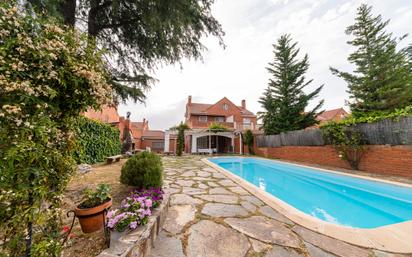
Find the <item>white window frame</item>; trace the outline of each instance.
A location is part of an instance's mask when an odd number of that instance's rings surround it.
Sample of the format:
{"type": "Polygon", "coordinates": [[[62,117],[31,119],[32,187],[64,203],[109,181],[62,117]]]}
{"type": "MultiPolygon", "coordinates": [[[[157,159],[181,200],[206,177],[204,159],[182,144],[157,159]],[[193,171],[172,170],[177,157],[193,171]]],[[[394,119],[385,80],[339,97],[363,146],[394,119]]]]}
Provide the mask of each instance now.
{"type": "Polygon", "coordinates": [[[218,122],[224,122],[225,120],[225,118],[220,116],[216,117],[215,116],[215,121],[218,122]]]}
{"type": "Polygon", "coordinates": [[[224,103],[222,107],[224,111],[225,109],[227,111],[229,109],[229,105],[225,103],[224,103]]]}
{"type": "Polygon", "coordinates": [[[251,123],[252,123],[250,118],[243,118],[243,124],[246,125],[251,125],[251,123]]]}
{"type": "Polygon", "coordinates": [[[208,121],[208,117],[204,115],[200,116],[199,115],[198,120],[199,122],[206,123],[208,121]]]}

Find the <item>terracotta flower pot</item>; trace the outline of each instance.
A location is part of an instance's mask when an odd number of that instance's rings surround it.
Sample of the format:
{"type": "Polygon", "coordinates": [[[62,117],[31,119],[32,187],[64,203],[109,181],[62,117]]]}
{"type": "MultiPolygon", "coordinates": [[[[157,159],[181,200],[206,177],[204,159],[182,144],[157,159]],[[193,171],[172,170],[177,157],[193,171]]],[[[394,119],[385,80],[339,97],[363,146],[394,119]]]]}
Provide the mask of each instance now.
{"type": "Polygon", "coordinates": [[[96,231],[102,228],[104,224],[105,220],[104,210],[112,206],[112,202],[111,198],[110,200],[98,206],[90,208],[82,208],[76,207],[75,212],[76,215],[79,220],[83,233],[91,233],[96,231]]]}

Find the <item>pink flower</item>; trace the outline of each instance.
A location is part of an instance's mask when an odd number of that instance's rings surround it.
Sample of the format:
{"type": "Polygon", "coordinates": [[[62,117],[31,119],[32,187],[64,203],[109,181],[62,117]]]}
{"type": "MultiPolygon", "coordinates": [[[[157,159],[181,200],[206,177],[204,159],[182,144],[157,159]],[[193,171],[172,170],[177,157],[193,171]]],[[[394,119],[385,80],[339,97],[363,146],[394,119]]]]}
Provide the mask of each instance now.
{"type": "Polygon", "coordinates": [[[136,229],[137,225],[137,223],[135,220],[133,223],[132,221],[129,225],[129,228],[133,230],[136,229]]]}
{"type": "Polygon", "coordinates": [[[107,218],[110,219],[114,216],[117,210],[110,210],[107,214],[107,218]]]}
{"type": "Polygon", "coordinates": [[[145,203],[146,207],[151,208],[152,206],[152,200],[150,199],[146,199],[145,203]]]}

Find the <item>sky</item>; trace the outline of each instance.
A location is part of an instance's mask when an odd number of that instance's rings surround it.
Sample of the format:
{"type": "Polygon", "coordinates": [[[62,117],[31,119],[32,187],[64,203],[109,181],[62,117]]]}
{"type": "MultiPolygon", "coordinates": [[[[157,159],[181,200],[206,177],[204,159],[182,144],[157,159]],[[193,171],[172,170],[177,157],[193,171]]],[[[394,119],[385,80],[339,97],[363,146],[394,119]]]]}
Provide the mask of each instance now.
{"type": "MultiPolygon", "coordinates": [[[[203,42],[207,49],[203,54],[203,61],[182,60],[181,64],[159,67],[155,74],[158,81],[147,94],[147,99],[144,104],[128,102],[119,106],[119,114],[125,116],[129,110],[133,121],[149,120],[150,129],[167,129],[184,120],[185,105],[190,94],[193,102],[214,103],[225,96],[239,106],[242,99],[246,100],[247,109],[256,113],[262,109],[258,101],[267,87],[270,76],[266,69],[269,62],[273,61],[273,45],[282,34],[288,33],[298,44],[301,55],[308,53],[310,65],[306,78],[314,80],[304,91],[310,92],[321,85],[325,85],[319,97],[310,103],[308,108],[315,106],[320,99],[325,99],[323,109],[331,109],[343,107],[348,110],[344,100],[348,100],[347,85],[343,80],[331,74],[329,66],[350,72],[353,67],[347,62],[347,57],[354,49],[346,43],[351,38],[345,34],[345,28],[354,23],[356,9],[363,3],[373,5],[373,14],[381,14],[384,20],[391,19],[387,30],[397,37],[412,32],[412,0],[378,0],[372,1],[346,0],[216,0],[212,10],[213,15],[221,24],[225,33],[224,40],[226,48],[219,46],[217,39],[212,37],[204,38],[203,42]]],[[[412,42],[412,34],[402,42],[401,47],[412,42]]]]}

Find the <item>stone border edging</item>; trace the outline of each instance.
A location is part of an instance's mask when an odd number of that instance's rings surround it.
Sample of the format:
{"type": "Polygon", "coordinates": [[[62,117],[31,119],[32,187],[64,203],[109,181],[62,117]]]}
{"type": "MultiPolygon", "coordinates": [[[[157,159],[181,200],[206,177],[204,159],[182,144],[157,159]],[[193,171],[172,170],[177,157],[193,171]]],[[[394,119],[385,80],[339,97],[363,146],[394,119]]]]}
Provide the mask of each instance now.
{"type": "Polygon", "coordinates": [[[221,172],[229,178],[264,202],[268,205],[298,224],[324,235],[358,246],[386,251],[398,253],[412,253],[412,242],[408,239],[412,233],[412,221],[407,221],[400,223],[380,227],[373,229],[366,229],[346,227],[322,221],[302,212],[290,205],[270,194],[258,188],[251,183],[215,164],[209,161],[208,158],[202,158],[201,160],[213,168],[221,172]]]}
{"type": "Polygon", "coordinates": [[[162,202],[159,207],[153,210],[153,215],[149,217],[149,221],[146,225],[139,227],[135,230],[128,233],[124,235],[116,242],[111,242],[110,248],[106,249],[96,257],[117,257],[121,256],[134,257],[146,257],[150,256],[150,252],[154,242],[156,239],[161,229],[166,218],[167,212],[170,205],[170,194],[165,192],[162,202]]]}

